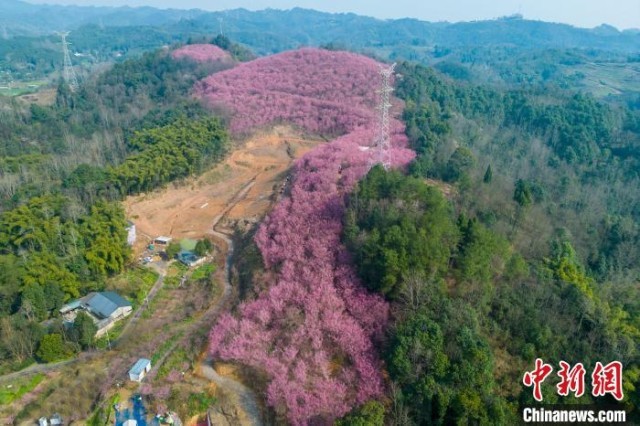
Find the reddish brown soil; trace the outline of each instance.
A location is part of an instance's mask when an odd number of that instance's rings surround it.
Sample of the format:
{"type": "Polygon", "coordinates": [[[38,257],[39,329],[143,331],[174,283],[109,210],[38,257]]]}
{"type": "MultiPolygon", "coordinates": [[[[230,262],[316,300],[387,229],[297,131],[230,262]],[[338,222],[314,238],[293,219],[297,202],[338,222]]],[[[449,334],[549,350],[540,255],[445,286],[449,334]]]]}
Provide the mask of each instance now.
{"type": "Polygon", "coordinates": [[[254,182],[246,194],[226,215],[225,219],[229,221],[258,221],[265,215],[282,186],[293,160],[298,158],[320,142],[318,139],[304,138],[287,127],[280,126],[271,130],[257,134],[235,148],[225,161],[200,177],[165,189],[142,195],[130,197],[125,201],[127,215],[136,225],[138,232],[137,253],[141,250],[151,238],[161,235],[177,238],[202,238],[211,228],[213,219],[224,212],[227,206],[250,182],[254,182]]]}

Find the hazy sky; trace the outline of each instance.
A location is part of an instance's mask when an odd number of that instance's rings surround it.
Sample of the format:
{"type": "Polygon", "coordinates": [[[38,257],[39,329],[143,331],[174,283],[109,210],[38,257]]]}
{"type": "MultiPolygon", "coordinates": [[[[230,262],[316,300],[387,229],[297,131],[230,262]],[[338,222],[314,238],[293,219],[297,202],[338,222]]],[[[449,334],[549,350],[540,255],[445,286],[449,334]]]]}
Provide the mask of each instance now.
{"type": "Polygon", "coordinates": [[[583,27],[592,27],[605,23],[621,28],[640,28],[640,0],[437,0],[390,0],[386,2],[375,0],[207,0],[28,0],[34,3],[50,3],[92,5],[125,5],[134,6],[147,5],[164,8],[171,7],[184,9],[189,8],[199,8],[209,10],[221,10],[241,7],[253,10],[268,8],[287,9],[297,6],[331,12],[349,12],[381,18],[393,18],[410,17],[432,21],[462,21],[488,19],[520,12],[525,18],[568,23],[583,27]]]}

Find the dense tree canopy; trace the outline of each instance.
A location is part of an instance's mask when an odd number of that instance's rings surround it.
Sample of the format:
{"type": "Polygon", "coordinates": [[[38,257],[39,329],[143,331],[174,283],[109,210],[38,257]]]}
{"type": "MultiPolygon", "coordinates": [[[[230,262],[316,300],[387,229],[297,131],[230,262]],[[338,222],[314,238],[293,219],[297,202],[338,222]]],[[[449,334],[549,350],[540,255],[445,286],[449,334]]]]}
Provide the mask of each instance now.
{"type": "Polygon", "coordinates": [[[195,89],[197,95],[211,106],[228,110],[232,115],[230,127],[231,132],[243,134],[261,127],[285,122],[295,125],[311,133],[335,136],[350,132],[359,127],[371,127],[376,89],[379,81],[376,62],[370,58],[346,52],[332,52],[311,48],[297,50],[267,57],[244,63],[233,69],[212,75],[198,83],[195,89]]]}
{"type": "MultiPolygon", "coordinates": [[[[640,354],[636,343],[640,330],[633,314],[638,312],[637,306],[611,296],[626,286],[609,287],[595,282],[581,262],[570,242],[565,239],[551,242],[549,258],[526,258],[515,251],[506,239],[477,219],[461,214],[456,218],[449,203],[435,187],[428,186],[423,180],[374,167],[360,183],[349,198],[344,236],[365,285],[391,299],[395,323],[389,330],[389,339],[384,351],[390,378],[399,391],[394,393],[394,409],[386,414],[398,421],[409,421],[416,424],[511,424],[518,418],[517,408],[520,403],[533,401],[530,390],[520,385],[523,368],[539,356],[552,364],[565,359],[583,362],[588,371],[599,360],[624,359],[626,388],[633,389],[638,385],[637,373],[640,354]]],[[[545,393],[546,400],[556,401],[558,397],[551,389],[545,393]]],[[[602,399],[592,399],[597,403],[607,403],[602,399]]]]}
{"type": "Polygon", "coordinates": [[[0,99],[0,254],[0,330],[4,336],[0,344],[0,368],[15,368],[33,358],[46,362],[68,356],[75,350],[90,348],[96,328],[91,319],[80,316],[77,324],[71,329],[62,329],[53,318],[64,303],[92,291],[104,288],[106,279],[124,271],[130,260],[124,211],[118,202],[126,195],[151,190],[175,180],[199,173],[226,154],[229,139],[222,123],[190,98],[190,89],[197,78],[229,66],[225,64],[200,64],[190,61],[176,61],[165,51],[156,51],[116,65],[84,81],[80,90],[74,93],[63,83],[59,84],[54,105],[24,104],[0,99]]]}
{"type": "MultiPolygon", "coordinates": [[[[367,293],[357,280],[344,247],[340,242],[345,195],[367,171],[372,152],[365,149],[374,136],[374,101],[366,88],[375,84],[377,64],[371,59],[352,54],[303,49],[249,63],[210,77],[198,89],[200,94],[235,108],[236,131],[246,131],[257,125],[266,125],[288,120],[310,132],[347,134],[313,149],[295,164],[290,194],[282,199],[261,225],[254,238],[267,268],[273,271],[273,279],[263,284],[267,288],[254,299],[241,304],[236,313],[223,315],[210,333],[210,348],[214,356],[243,363],[264,373],[268,380],[266,402],[293,425],[305,425],[316,421],[328,423],[383,393],[383,380],[374,343],[387,322],[387,304],[380,296],[367,293]],[[280,70],[277,74],[264,70],[280,70]]],[[[414,154],[405,148],[406,141],[400,123],[393,119],[392,160],[394,166],[405,167],[414,154]]]]}
{"type": "Polygon", "coordinates": [[[351,214],[347,215],[345,234],[354,253],[360,274],[371,289],[381,293],[392,299],[397,298],[401,292],[401,283],[406,275],[418,269],[429,274],[442,274],[447,270],[458,236],[458,231],[449,217],[449,207],[437,189],[426,186],[419,179],[411,178],[407,179],[399,172],[386,173],[381,166],[375,166],[350,197],[351,214]]]}
{"type": "Polygon", "coordinates": [[[123,195],[148,191],[169,182],[203,171],[205,167],[213,162],[221,159],[227,150],[227,135],[219,121],[214,118],[208,117],[197,120],[180,119],[171,124],[136,132],[129,142],[129,146],[137,152],[128,157],[122,164],[109,170],[110,180],[123,195]]]}

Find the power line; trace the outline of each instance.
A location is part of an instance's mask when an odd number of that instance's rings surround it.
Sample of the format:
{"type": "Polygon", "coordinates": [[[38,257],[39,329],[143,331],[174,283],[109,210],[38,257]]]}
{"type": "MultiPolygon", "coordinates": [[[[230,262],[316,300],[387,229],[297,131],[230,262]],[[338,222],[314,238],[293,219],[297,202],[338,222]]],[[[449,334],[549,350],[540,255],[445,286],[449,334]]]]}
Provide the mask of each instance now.
{"type": "Polygon", "coordinates": [[[370,159],[370,167],[376,164],[382,164],[386,171],[391,167],[391,149],[390,120],[391,94],[394,90],[391,84],[391,78],[397,63],[395,63],[388,67],[380,66],[380,74],[382,78],[382,88],[378,91],[379,97],[379,103],[377,107],[379,114],[379,118],[376,138],[373,145],[374,150],[370,159]]]}
{"type": "Polygon", "coordinates": [[[76,74],[72,64],[70,55],[68,47],[70,44],[66,39],[70,32],[56,32],[61,37],[62,41],[63,54],[64,58],[63,73],[63,77],[65,81],[69,86],[71,91],[74,92],[79,88],[79,86],[76,74]]]}

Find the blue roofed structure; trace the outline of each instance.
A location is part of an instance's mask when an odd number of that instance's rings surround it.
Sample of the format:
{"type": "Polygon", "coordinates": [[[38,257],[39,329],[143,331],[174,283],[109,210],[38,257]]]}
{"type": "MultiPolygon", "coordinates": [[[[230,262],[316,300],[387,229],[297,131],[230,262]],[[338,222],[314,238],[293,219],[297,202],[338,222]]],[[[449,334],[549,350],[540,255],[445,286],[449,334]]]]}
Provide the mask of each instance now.
{"type": "Polygon", "coordinates": [[[80,308],[82,304],[82,300],[81,299],[77,299],[65,305],[60,309],[60,313],[63,314],[74,310],[80,308]]]}
{"type": "Polygon", "coordinates": [[[151,369],[151,360],[144,358],[139,358],[129,371],[129,376],[130,380],[140,382],[151,369]]]}
{"type": "Polygon", "coordinates": [[[82,298],[72,301],[61,308],[60,312],[66,324],[73,324],[78,313],[85,312],[91,317],[98,328],[96,337],[100,337],[105,333],[119,320],[129,315],[132,311],[132,304],[115,292],[109,291],[104,292],[92,292],[82,298]]]}
{"type": "Polygon", "coordinates": [[[191,251],[185,250],[181,250],[177,255],[178,260],[185,265],[190,267],[195,266],[202,263],[206,261],[206,257],[200,257],[191,251]]]}
{"type": "Polygon", "coordinates": [[[110,317],[120,308],[131,307],[131,303],[128,302],[116,293],[109,291],[107,292],[91,293],[84,298],[84,302],[89,310],[95,315],[102,318],[102,319],[110,317]]]}

